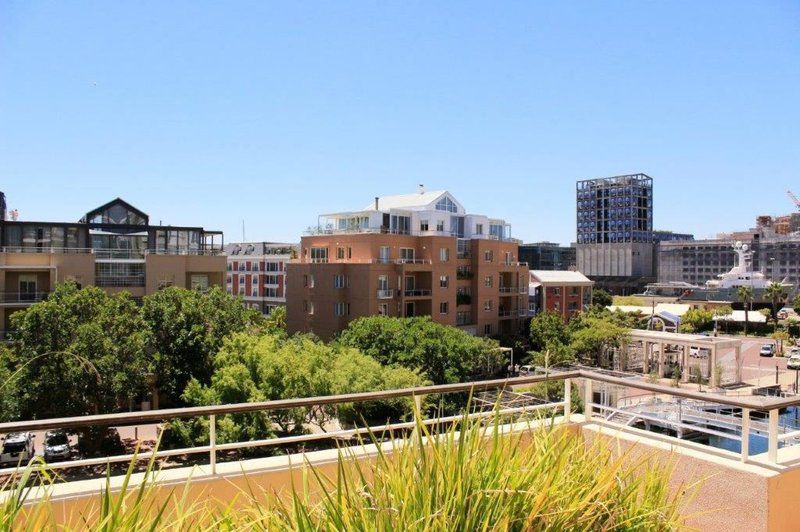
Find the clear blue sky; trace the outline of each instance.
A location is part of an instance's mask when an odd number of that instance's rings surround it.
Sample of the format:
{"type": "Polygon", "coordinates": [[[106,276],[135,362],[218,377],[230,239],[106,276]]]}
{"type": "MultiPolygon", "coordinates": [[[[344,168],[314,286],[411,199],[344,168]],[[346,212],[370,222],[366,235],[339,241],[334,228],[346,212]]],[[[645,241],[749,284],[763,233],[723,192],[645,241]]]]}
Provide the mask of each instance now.
{"type": "Polygon", "coordinates": [[[150,214],[153,220],[225,230],[227,241],[240,239],[243,218],[249,239],[296,240],[318,213],[361,208],[376,195],[412,192],[418,183],[451,190],[469,211],[507,218],[517,238],[569,242],[575,238],[574,182],[578,179],[644,171],[655,179],[655,226],[705,236],[724,230],[750,227],[756,214],[792,212],[786,189],[800,193],[800,1],[738,2],[321,2],[3,2],[0,6],[0,187],[24,220],[76,220],[91,208],[119,195],[150,214]]]}

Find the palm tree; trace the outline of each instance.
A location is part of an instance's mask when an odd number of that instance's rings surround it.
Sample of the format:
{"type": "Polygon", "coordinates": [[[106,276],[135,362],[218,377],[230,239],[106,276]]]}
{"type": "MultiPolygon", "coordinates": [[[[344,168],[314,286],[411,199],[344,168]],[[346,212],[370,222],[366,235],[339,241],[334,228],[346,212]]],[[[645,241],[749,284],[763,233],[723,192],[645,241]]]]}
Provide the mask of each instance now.
{"type": "Polygon", "coordinates": [[[771,282],[765,290],[765,295],[767,299],[771,301],[772,307],[772,316],[774,324],[774,330],[776,330],[778,321],[777,314],[778,310],[777,307],[778,303],[783,303],[789,295],[782,284],[775,282],[771,282]]]}
{"type": "Polygon", "coordinates": [[[754,298],[754,292],[752,286],[740,286],[737,291],[737,294],[739,298],[743,303],[745,314],[745,325],[744,332],[745,336],[747,335],[749,322],[749,314],[750,307],[754,298]]]}

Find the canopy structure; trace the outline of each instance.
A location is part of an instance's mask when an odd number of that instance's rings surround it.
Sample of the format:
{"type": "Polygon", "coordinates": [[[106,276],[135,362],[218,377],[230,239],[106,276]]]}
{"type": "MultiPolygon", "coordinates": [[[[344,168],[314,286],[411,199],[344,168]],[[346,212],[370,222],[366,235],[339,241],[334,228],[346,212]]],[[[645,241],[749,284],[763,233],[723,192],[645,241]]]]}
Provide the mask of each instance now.
{"type": "MultiPolygon", "coordinates": [[[[733,349],[735,353],[735,382],[741,382],[742,357],[741,352],[742,341],[736,338],[722,337],[715,337],[700,335],[660,331],[632,329],[626,343],[641,342],[642,350],[643,373],[648,374],[652,371],[656,371],[659,377],[664,377],[671,357],[677,357],[677,362],[682,369],[681,378],[682,382],[689,382],[689,375],[690,359],[692,365],[700,366],[705,365],[706,373],[712,386],[719,386],[720,372],[714,370],[718,364],[718,357],[723,349],[733,349]],[[670,351],[668,357],[668,346],[670,351]]],[[[628,345],[623,345],[622,353],[628,353],[628,345]]]]}

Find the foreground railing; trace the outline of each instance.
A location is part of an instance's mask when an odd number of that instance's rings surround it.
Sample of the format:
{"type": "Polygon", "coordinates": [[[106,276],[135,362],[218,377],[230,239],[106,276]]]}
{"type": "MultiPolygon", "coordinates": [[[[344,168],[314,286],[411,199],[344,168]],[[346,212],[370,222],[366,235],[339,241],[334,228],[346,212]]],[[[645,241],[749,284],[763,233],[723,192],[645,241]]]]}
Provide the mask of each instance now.
{"type": "MultiPolygon", "coordinates": [[[[647,392],[657,397],[665,396],[717,404],[740,409],[741,428],[733,431],[716,430],[679,420],[675,426],[741,442],[741,461],[749,461],[749,438],[741,436],[750,433],[752,412],[766,413],[766,421],[752,421],[762,424],[768,438],[767,462],[778,464],[778,444],[798,440],[800,431],[782,430],[779,424],[780,409],[800,404],[800,398],[732,397],[699,392],[610,375],[596,371],[577,369],[548,374],[493,380],[318,397],[122,413],[1,423],[0,433],[42,431],[52,429],[76,429],[94,426],[117,427],[166,422],[178,419],[205,417],[209,420],[209,444],[190,447],[50,463],[52,469],[64,469],[108,464],[196,454],[207,454],[212,472],[216,471],[218,452],[260,447],[267,447],[331,439],[344,439],[368,433],[412,429],[416,422],[403,422],[333,431],[219,444],[216,433],[218,415],[274,411],[411,397],[420,405],[423,397],[434,394],[471,393],[549,382],[564,381],[562,400],[504,409],[501,403],[499,409],[468,414],[473,418],[478,418],[540,410],[561,412],[565,423],[570,423],[572,408],[572,386],[576,379],[583,379],[584,420],[588,422],[619,427],[611,419],[611,414],[631,415],[631,411],[596,402],[594,393],[596,383],[647,392]]],[[[458,419],[462,416],[448,416],[421,420],[427,426],[458,419]]],[[[655,422],[663,418],[635,412],[634,417],[655,422]]],[[[0,475],[13,473],[17,468],[0,469],[0,475]]]]}

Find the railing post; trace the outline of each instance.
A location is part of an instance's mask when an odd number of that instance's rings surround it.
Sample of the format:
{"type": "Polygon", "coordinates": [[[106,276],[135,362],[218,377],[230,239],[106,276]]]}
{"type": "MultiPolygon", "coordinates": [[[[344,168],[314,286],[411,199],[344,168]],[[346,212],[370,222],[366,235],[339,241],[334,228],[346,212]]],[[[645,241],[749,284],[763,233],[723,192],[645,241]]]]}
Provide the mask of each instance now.
{"type": "Polygon", "coordinates": [[[571,405],[571,380],[568,378],[564,380],[564,413],[563,415],[564,419],[564,423],[570,423],[571,405]]]}
{"type": "Polygon", "coordinates": [[[769,412],[769,421],[768,444],[768,458],[770,462],[777,463],[778,438],[779,418],[779,409],[771,409],[769,412]]]}
{"type": "Polygon", "coordinates": [[[592,404],[593,400],[592,381],[586,377],[584,380],[584,413],[585,419],[588,423],[592,417],[592,404]]]}
{"type": "Polygon", "coordinates": [[[209,417],[209,434],[210,456],[210,461],[211,473],[215,475],[216,473],[216,416],[212,413],[209,417]]]}
{"type": "Polygon", "coordinates": [[[742,408],[742,418],[741,441],[741,461],[744,462],[748,461],[749,457],[749,445],[750,423],[750,409],[746,408],[742,408]]]}

